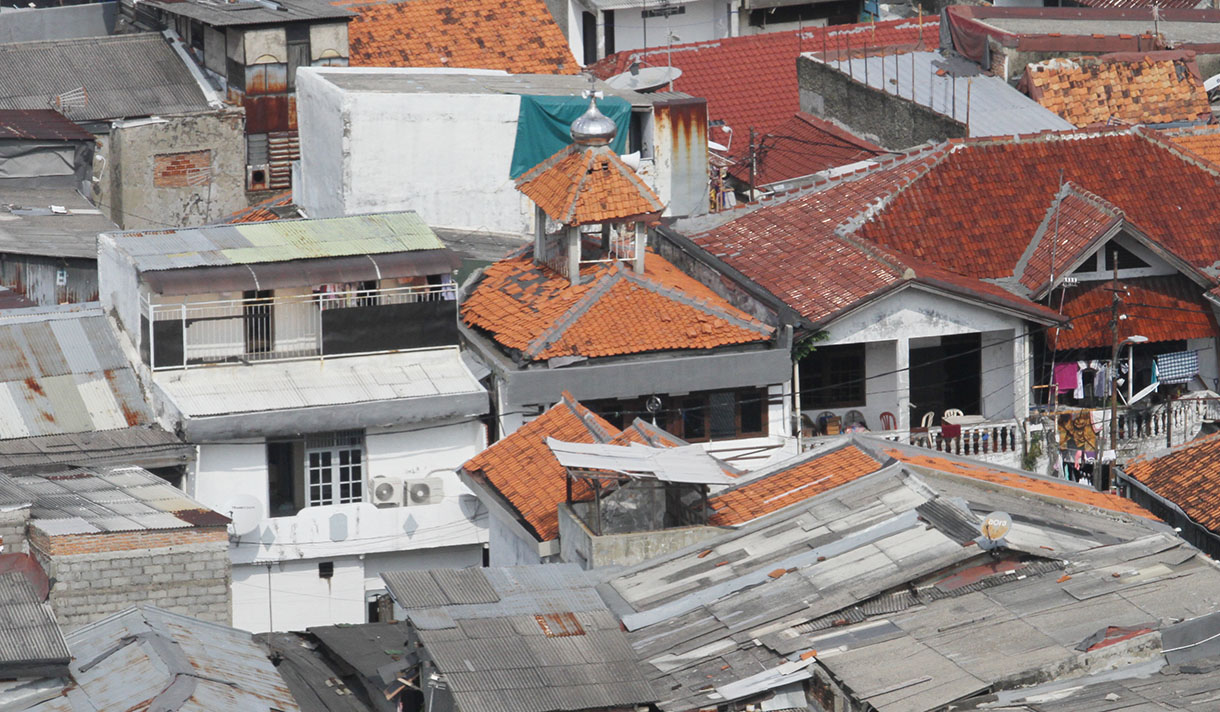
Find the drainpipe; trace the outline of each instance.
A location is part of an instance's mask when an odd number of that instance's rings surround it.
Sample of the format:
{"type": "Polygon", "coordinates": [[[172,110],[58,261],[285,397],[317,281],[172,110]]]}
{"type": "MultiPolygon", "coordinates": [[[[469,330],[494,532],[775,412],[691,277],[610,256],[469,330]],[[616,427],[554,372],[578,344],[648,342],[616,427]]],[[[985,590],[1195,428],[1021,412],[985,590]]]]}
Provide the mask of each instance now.
{"type": "Polygon", "coordinates": [[[793,406],[794,410],[792,418],[798,445],[798,455],[803,451],[803,444],[802,440],[803,430],[803,424],[801,416],[800,380],[799,371],[799,361],[794,359],[793,364],[792,386],[793,390],[793,406]]]}

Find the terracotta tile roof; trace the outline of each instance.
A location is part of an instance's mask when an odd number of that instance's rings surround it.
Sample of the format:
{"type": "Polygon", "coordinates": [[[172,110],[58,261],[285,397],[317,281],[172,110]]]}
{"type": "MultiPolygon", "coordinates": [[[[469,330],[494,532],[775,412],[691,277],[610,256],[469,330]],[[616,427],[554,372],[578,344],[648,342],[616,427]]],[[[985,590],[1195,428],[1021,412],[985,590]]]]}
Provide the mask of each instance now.
{"type": "Polygon", "coordinates": [[[598,357],[659,351],[699,349],[768,341],[774,330],[736,308],[650,250],[645,257],[645,274],[639,275],[617,264],[598,263],[583,267],[579,286],[570,286],[567,279],[533,261],[531,248],[489,266],[460,308],[463,322],[488,332],[502,347],[519,352],[529,361],[566,356],[598,357]]]}
{"type": "Polygon", "coordinates": [[[664,209],[664,205],[650,187],[607,146],[586,146],[571,144],[516,179],[517,188],[537,204],[553,219],[568,225],[584,225],[640,217],[654,217],[664,209]]]}
{"type": "Polygon", "coordinates": [[[930,261],[856,237],[843,227],[888,196],[918,180],[946,155],[943,149],[916,152],[896,161],[887,161],[865,173],[823,183],[782,200],[761,203],[742,210],[742,215],[712,229],[692,234],[691,239],[818,325],[846,309],[911,281],[949,290],[967,297],[1023,311],[1040,320],[1058,320],[1055,313],[994,284],[945,268],[930,261]]]}
{"type": "Polygon", "coordinates": [[[1020,88],[1045,107],[1079,127],[1118,122],[1152,124],[1186,121],[1211,120],[1211,110],[1193,51],[1163,51],[1143,53],[1116,53],[1094,57],[1058,58],[1027,65],[1020,88]]]}
{"type": "Polygon", "coordinates": [[[1161,130],[1160,134],[1173,143],[1197,157],[1220,167],[1220,126],[1210,125],[1206,126],[1161,130]]]}
{"type": "Polygon", "coordinates": [[[1041,295],[1048,288],[1052,273],[1052,259],[1054,260],[1053,271],[1056,279],[1064,274],[1066,266],[1074,263],[1097,242],[1124,219],[1122,212],[1104,200],[1070,183],[1065,183],[1049,206],[1041,224],[1027,248],[1024,268],[1018,278],[1020,283],[1036,296],[1041,295]]]}
{"type": "Polygon", "coordinates": [[[1199,7],[1199,0],[1076,0],[1079,5],[1092,8],[1117,9],[1139,9],[1143,8],[1182,9],[1193,9],[1199,7]]]}
{"type": "Polygon", "coordinates": [[[1160,496],[1178,506],[1191,519],[1212,531],[1220,531],[1220,434],[1213,434],[1175,447],[1166,453],[1135,457],[1122,469],[1129,477],[1141,483],[1160,496]]]}
{"type": "MultiPolygon", "coordinates": [[[[889,153],[883,148],[856,136],[830,122],[799,111],[774,129],[772,135],[764,139],[756,161],[755,185],[766,185],[810,175],[849,164],[874,158],[889,153]]],[[[748,183],[749,177],[749,165],[738,163],[730,170],[736,177],[748,183]]]]}
{"type": "Polygon", "coordinates": [[[1121,497],[1064,481],[1057,481],[989,467],[983,464],[966,463],[957,460],[930,454],[914,453],[898,448],[885,449],[885,453],[906,464],[953,475],[957,475],[1102,509],[1157,520],[1153,514],[1132,501],[1121,497]]]}
{"type": "Polygon", "coordinates": [[[355,12],[356,16],[348,25],[350,65],[370,67],[438,67],[494,69],[513,73],[578,74],[580,69],[562,32],[542,0],[407,0],[396,2],[341,2],[332,3],[355,12]]]}
{"type": "Polygon", "coordinates": [[[223,224],[232,224],[271,221],[282,219],[281,215],[273,212],[271,208],[286,208],[293,205],[292,191],[285,191],[259,203],[232,214],[220,221],[223,224]]]}
{"type": "Polygon", "coordinates": [[[880,469],[882,464],[852,443],[826,452],[816,453],[790,466],[718,493],[709,499],[709,505],[715,512],[709,520],[710,524],[721,526],[739,525],[843,485],[880,469]]]}
{"type": "Polygon", "coordinates": [[[858,236],[920,258],[939,263],[947,262],[968,277],[1003,278],[1010,276],[1042,221],[1062,179],[1109,201],[1162,246],[1199,268],[1210,266],[1215,259],[1217,231],[1210,217],[1220,192],[1220,175],[1170,148],[1164,138],[1140,128],[1051,134],[1015,139],[970,139],[952,142],[952,150],[916,181],[896,194],[857,231],[858,236]]]}
{"type": "MultiPolygon", "coordinates": [[[[670,61],[684,73],[674,83],[674,90],[707,99],[709,120],[721,120],[735,130],[730,153],[738,157],[747,153],[751,126],[761,135],[774,132],[800,110],[796,69],[796,58],[803,52],[851,48],[854,52],[870,48],[917,47],[935,49],[939,42],[938,17],[929,15],[921,26],[916,18],[762,34],[620,52],[606,57],[587,69],[602,79],[624,72],[637,60],[643,65],[666,66],[670,61]]],[[[710,138],[723,144],[728,135],[717,129],[709,129],[710,138]]]]}
{"type": "MultiPolygon", "coordinates": [[[[1145,335],[1151,343],[1194,338],[1214,338],[1220,335],[1211,306],[1203,297],[1204,288],[1179,275],[1120,280],[1130,293],[1124,296],[1122,311],[1128,318],[1122,321],[1119,332],[1120,338],[1136,334],[1145,335]]],[[[1109,307],[1111,303],[1110,281],[1085,283],[1069,289],[1063,303],[1064,314],[1072,318],[1072,330],[1048,331],[1048,343],[1057,350],[1078,349],[1112,345],[1112,337],[1109,324],[1109,307]]]]}
{"type": "MultiPolygon", "coordinates": [[[[552,437],[566,442],[589,443],[606,443],[620,433],[617,429],[565,393],[563,399],[537,418],[491,446],[464,464],[461,468],[474,477],[480,478],[493,488],[511,505],[540,541],[554,540],[558,535],[557,507],[566,500],[566,471],[546,446],[546,437],[552,437]]],[[[574,498],[583,499],[590,494],[578,487],[574,492],[574,498]]]]}

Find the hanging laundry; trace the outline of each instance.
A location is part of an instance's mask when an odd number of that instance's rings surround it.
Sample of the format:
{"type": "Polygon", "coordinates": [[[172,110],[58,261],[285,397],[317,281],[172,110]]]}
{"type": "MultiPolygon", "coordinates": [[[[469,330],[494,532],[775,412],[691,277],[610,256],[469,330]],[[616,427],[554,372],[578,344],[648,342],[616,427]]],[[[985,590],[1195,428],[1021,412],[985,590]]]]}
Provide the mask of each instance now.
{"type": "Polygon", "coordinates": [[[1107,365],[1103,364],[1098,367],[1094,376],[1094,386],[1093,388],[1094,396],[1100,398],[1109,396],[1110,392],[1109,383],[1109,369],[1107,365]]]}
{"type": "Polygon", "coordinates": [[[1061,413],[1057,418],[1059,442],[1059,448],[1081,450],[1097,450],[1097,435],[1093,427],[1091,411],[1087,410],[1082,410],[1061,413]]]}
{"type": "Polygon", "coordinates": [[[1060,394],[1067,392],[1074,391],[1079,386],[1080,380],[1079,366],[1075,363],[1065,363],[1055,365],[1053,375],[1055,384],[1060,394]]]}
{"type": "Polygon", "coordinates": [[[1183,351],[1156,356],[1154,372],[1161,383],[1171,384],[1188,382],[1199,372],[1198,357],[1198,351],[1183,351]]]}
{"type": "Polygon", "coordinates": [[[1105,410],[1098,409],[1090,411],[1092,424],[1094,433],[1101,433],[1106,421],[1108,420],[1109,412],[1105,410]]]}

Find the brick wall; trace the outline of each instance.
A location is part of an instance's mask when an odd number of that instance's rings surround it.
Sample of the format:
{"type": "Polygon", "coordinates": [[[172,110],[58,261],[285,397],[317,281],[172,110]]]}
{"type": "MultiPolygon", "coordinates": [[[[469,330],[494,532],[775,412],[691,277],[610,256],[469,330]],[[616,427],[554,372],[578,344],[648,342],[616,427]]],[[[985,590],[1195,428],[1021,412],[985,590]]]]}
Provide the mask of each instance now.
{"type": "MultiPolygon", "coordinates": [[[[227,537],[211,540],[200,537],[192,544],[82,553],[66,553],[72,549],[53,541],[64,537],[48,537],[33,529],[30,538],[31,549],[53,582],[50,601],[58,621],[66,632],[142,603],[151,604],[174,612],[228,625],[231,621],[231,570],[227,537]],[[41,545],[49,542],[58,553],[48,553],[41,545]]],[[[161,535],[165,532],[144,532],[137,535],[161,535]]],[[[147,542],[160,541],[159,536],[148,536],[147,542]]]]}
{"type": "Polygon", "coordinates": [[[204,171],[209,171],[212,163],[212,150],[201,150],[188,152],[158,154],[154,155],[154,187],[165,188],[174,188],[195,185],[207,185],[210,181],[210,177],[204,175],[204,171]]]}
{"type": "Polygon", "coordinates": [[[0,541],[3,545],[3,554],[20,553],[27,551],[26,540],[26,527],[30,514],[30,510],[27,506],[9,511],[0,512],[0,541]]]}
{"type": "Polygon", "coordinates": [[[69,555],[117,551],[126,551],[217,542],[225,542],[226,548],[228,539],[226,527],[204,527],[151,531],[138,531],[107,533],[49,536],[37,528],[36,522],[29,532],[31,541],[39,550],[51,555],[69,555]]]}

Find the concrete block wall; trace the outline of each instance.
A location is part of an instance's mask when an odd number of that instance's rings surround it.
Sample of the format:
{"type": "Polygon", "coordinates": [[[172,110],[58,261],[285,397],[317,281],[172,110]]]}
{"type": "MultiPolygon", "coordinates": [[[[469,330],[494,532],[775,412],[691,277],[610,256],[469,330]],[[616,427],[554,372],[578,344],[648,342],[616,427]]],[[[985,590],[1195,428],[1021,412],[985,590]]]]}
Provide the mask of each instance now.
{"type": "Polygon", "coordinates": [[[963,123],[937,113],[929,108],[870,87],[831,66],[807,57],[799,57],[797,65],[800,110],[821,118],[836,120],[850,128],[853,132],[892,150],[903,150],[931,141],[937,142],[968,135],[967,127],[963,123]]]}
{"type": "Polygon", "coordinates": [[[231,624],[231,568],[227,542],[207,542],[167,547],[71,554],[49,554],[39,548],[36,541],[31,548],[52,580],[50,601],[58,621],[66,632],[141,603],[151,604],[175,612],[226,625],[231,624]]]}
{"type": "Polygon", "coordinates": [[[29,506],[15,509],[0,512],[0,542],[3,546],[2,553],[8,554],[27,552],[26,529],[30,514],[29,506]]]}

